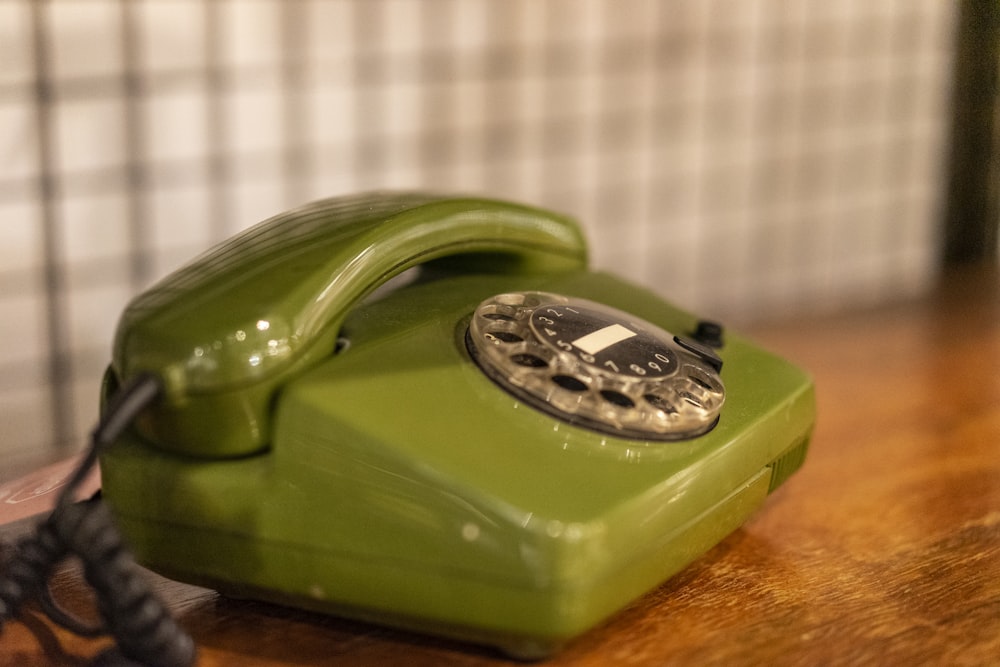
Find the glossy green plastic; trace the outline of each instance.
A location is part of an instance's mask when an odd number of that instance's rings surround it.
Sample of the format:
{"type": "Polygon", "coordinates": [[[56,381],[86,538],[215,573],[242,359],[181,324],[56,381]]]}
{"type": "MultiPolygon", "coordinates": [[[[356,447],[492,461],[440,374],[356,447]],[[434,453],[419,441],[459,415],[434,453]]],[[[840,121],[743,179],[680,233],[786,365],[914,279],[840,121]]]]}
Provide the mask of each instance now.
{"type": "Polygon", "coordinates": [[[159,374],[166,384],[168,400],[140,424],[144,434],[162,446],[187,455],[209,457],[246,455],[268,446],[270,403],[277,388],[291,377],[333,351],[341,322],[351,305],[390,278],[411,267],[445,257],[477,256],[481,262],[493,261],[516,271],[581,269],[587,261],[584,240],[575,224],[564,216],[505,202],[468,198],[441,198],[422,194],[377,193],[316,202],[262,222],[198,258],[130,303],[123,313],[114,344],[112,365],[117,377],[125,380],[143,371],[159,374]]]}
{"type": "MultiPolygon", "coordinates": [[[[468,318],[481,300],[501,292],[539,290],[597,301],[638,316],[671,332],[689,334],[698,320],[646,291],[607,274],[586,272],[580,234],[566,218],[499,203],[459,200],[419,204],[424,215],[474,205],[496,211],[495,235],[503,236],[506,215],[539,216],[538,227],[557,226],[563,248],[531,240],[521,262],[448,264],[397,290],[357,303],[369,289],[357,282],[321,331],[337,330],[348,343],[335,354],[331,343],[273,375],[280,379],[267,401],[265,449],[239,458],[196,458],[183,453],[193,448],[155,430],[131,435],[101,456],[104,493],[141,562],[165,574],[225,592],[488,643],[520,656],[539,657],[605,619],[691,562],[744,522],[772,490],[801,465],[815,416],[811,379],[798,368],[730,333],[720,351],[727,397],[718,425],[704,436],[676,442],[651,442],[610,437],[564,422],[517,401],[481,372],[470,358],[463,339],[468,318]]],[[[129,344],[135,314],[125,316],[106,392],[112,391],[123,369],[150,368],[149,361],[133,362],[129,344]]],[[[247,438],[245,426],[233,415],[221,413],[185,426],[185,431],[234,431],[247,438]]],[[[272,257],[267,265],[278,284],[295,293],[295,261],[272,257]]],[[[212,322],[223,322],[227,305],[200,293],[194,297],[212,322]]],[[[235,372],[219,385],[232,394],[256,384],[235,372]]],[[[201,260],[227,277],[236,259],[223,248],[221,260],[201,260]]],[[[156,293],[184,292],[189,275],[162,282],[156,293]]],[[[256,312],[244,305],[245,314],[232,331],[254,325],[256,312]]],[[[174,385],[172,400],[183,406],[186,388],[204,385],[174,385]]],[[[394,246],[385,250],[384,265],[403,266],[418,260],[393,261],[394,246]]],[[[181,326],[170,334],[178,350],[188,350],[181,326]]],[[[384,230],[381,218],[364,223],[384,230]]],[[[343,284],[330,276],[316,284],[343,284]]],[[[487,252],[511,247],[492,242],[487,252]]],[[[341,257],[336,242],[326,252],[341,257]]]]}

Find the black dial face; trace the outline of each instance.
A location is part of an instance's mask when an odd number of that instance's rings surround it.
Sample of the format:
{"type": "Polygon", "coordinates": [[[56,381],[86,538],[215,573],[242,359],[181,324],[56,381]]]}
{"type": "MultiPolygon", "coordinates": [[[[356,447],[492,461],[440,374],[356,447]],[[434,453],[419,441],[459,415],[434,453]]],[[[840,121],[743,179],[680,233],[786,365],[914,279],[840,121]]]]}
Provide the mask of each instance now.
{"type": "Polygon", "coordinates": [[[635,322],[577,304],[569,305],[553,304],[535,309],[530,318],[531,328],[537,339],[549,346],[574,356],[585,364],[620,375],[642,378],[657,378],[669,376],[678,370],[677,354],[665,342],[635,322]]]}
{"type": "Polygon", "coordinates": [[[726,394],[718,372],[721,365],[718,357],[628,313],[595,302],[543,292],[517,292],[497,295],[482,302],[474,313],[465,339],[472,358],[488,376],[512,395],[557,418],[607,434],[634,439],[667,441],[695,437],[714,427],[726,394]]]}

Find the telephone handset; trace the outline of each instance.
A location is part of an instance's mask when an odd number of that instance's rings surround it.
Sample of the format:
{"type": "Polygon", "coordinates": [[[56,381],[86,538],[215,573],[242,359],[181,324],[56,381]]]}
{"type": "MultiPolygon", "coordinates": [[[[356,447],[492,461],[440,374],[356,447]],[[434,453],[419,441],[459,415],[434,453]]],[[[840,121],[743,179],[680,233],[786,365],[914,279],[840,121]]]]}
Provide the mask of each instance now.
{"type": "Polygon", "coordinates": [[[380,193],[319,202],[272,218],[204,254],[133,301],[121,317],[104,395],[141,372],[160,376],[165,398],[138,421],[135,431],[100,456],[105,496],[142,563],[165,574],[229,593],[484,642],[523,657],[545,655],[666,579],[738,527],[803,461],[814,419],[814,394],[809,376],[788,363],[609,274],[587,271],[584,237],[571,219],[542,210],[494,200],[380,193]],[[380,284],[414,266],[421,269],[409,282],[375,292],[380,284]]]}
{"type": "Polygon", "coordinates": [[[333,352],[340,324],[350,306],[381,283],[408,268],[446,256],[489,253],[510,259],[518,270],[558,271],[585,266],[586,248],[581,234],[567,218],[512,204],[461,199],[444,200],[420,194],[385,194],[319,201],[275,217],[239,235],[197,259],[132,302],[122,316],[114,344],[113,367],[120,378],[146,369],[161,374],[169,398],[164,408],[143,423],[144,432],[164,448],[198,457],[243,456],[268,446],[270,402],[278,386],[304,368],[333,352]]]}

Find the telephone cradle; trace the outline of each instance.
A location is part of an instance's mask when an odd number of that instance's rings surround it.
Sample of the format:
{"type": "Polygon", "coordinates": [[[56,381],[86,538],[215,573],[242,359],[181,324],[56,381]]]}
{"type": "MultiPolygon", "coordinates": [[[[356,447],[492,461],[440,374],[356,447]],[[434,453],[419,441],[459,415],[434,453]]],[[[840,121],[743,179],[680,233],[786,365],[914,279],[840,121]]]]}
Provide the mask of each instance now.
{"type": "Polygon", "coordinates": [[[544,210],[494,200],[401,193],[377,193],[316,202],[266,220],[205,253],[131,301],[121,317],[102,391],[105,398],[135,374],[153,372],[165,386],[162,400],[143,414],[125,438],[101,454],[103,494],[140,563],[167,576],[222,592],[493,645],[523,659],[546,656],[667,579],[739,527],[803,462],[814,420],[814,389],[806,372],[622,279],[587,269],[587,246],[574,220],[544,210]]]}

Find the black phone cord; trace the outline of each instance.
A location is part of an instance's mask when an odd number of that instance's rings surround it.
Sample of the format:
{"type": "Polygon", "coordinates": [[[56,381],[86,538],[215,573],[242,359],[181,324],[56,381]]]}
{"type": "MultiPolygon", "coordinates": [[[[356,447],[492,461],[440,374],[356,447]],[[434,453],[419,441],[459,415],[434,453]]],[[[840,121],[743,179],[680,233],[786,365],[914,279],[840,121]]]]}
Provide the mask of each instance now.
{"type": "Polygon", "coordinates": [[[195,662],[194,642],[176,622],[156,596],[123,542],[107,506],[96,497],[82,502],[73,502],[77,489],[97,461],[100,451],[117,440],[144,409],[160,397],[161,385],[158,378],[148,374],[139,376],[122,388],[110,402],[92,436],[91,446],[59,496],[55,509],[37,528],[35,533],[20,540],[0,580],[0,633],[5,622],[15,617],[25,601],[36,597],[44,613],[54,622],[79,635],[90,636],[109,634],[116,640],[119,659],[103,655],[103,661],[159,667],[187,667],[195,662]],[[52,598],[47,582],[56,565],[70,555],[81,560],[85,580],[95,591],[102,625],[90,625],[61,609],[52,598]]]}

